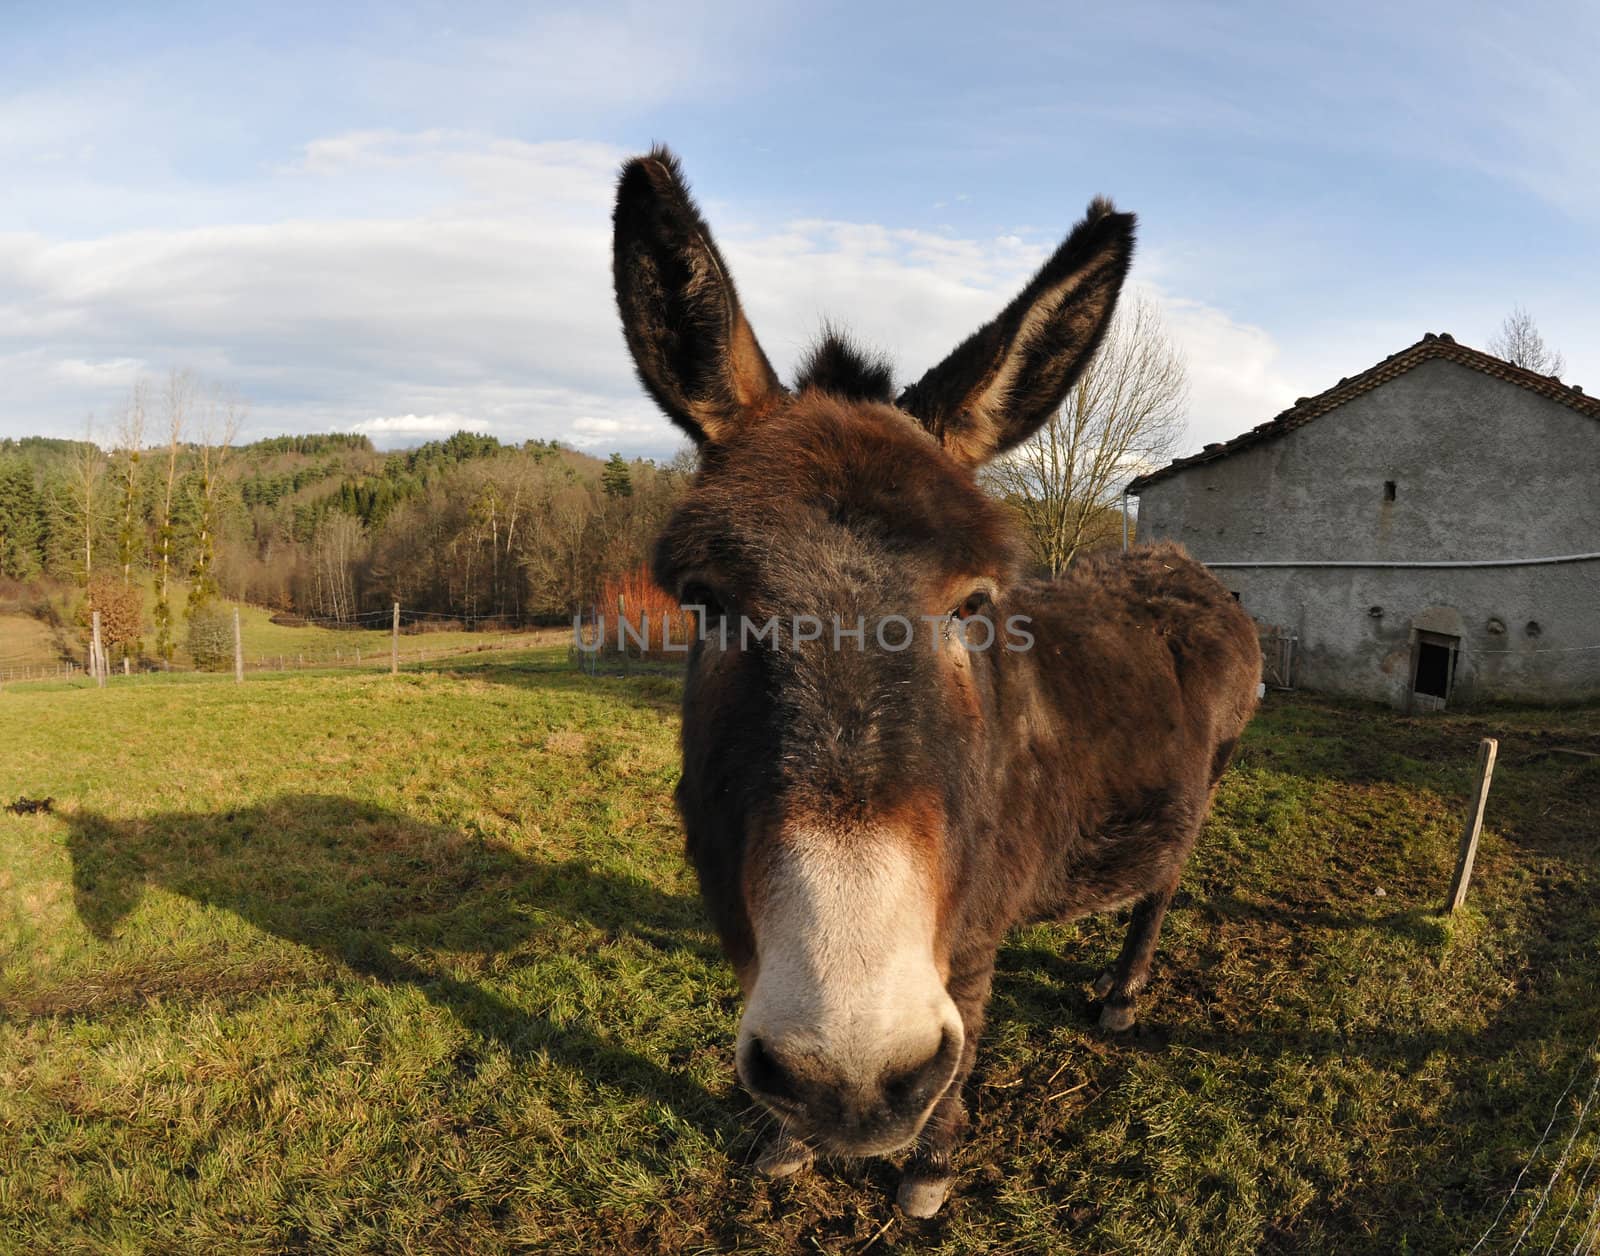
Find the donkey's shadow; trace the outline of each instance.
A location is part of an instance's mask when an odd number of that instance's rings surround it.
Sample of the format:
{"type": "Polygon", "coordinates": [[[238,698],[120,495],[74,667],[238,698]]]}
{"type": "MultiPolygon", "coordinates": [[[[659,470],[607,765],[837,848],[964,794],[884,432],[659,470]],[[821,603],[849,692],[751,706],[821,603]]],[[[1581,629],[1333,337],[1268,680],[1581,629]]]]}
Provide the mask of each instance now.
{"type": "Polygon", "coordinates": [[[543,861],[490,841],[341,796],[284,795],[261,805],[214,813],[173,812],[124,821],[86,812],[67,817],[76,908],[87,927],[102,939],[114,938],[148,886],[158,886],[205,906],[226,909],[257,928],[315,951],[354,972],[384,983],[409,983],[480,1036],[503,1043],[515,1056],[540,1051],[594,1082],[616,1084],[648,1094],[706,1132],[734,1132],[729,1107],[696,1083],[626,1048],[596,1029],[556,1021],[519,1005],[488,983],[453,976],[448,961],[467,957],[467,967],[516,966],[519,951],[586,946],[614,938],[634,938],[663,953],[663,962],[716,961],[697,900],[575,861],[543,861]]]}

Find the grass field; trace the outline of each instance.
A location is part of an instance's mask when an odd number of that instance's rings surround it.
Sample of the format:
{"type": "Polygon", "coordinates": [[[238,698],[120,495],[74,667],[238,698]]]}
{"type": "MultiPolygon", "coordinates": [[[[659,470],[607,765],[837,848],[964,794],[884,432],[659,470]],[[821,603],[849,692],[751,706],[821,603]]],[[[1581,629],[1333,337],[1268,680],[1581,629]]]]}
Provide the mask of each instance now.
{"type": "MultiPolygon", "coordinates": [[[[368,616],[362,621],[373,626],[361,629],[274,623],[272,610],[239,603],[241,644],[248,669],[283,670],[361,664],[387,666],[392,646],[391,623],[386,615],[368,616]]],[[[81,630],[74,621],[79,594],[73,593],[49,599],[57,622],[56,627],[19,607],[0,610],[0,681],[43,669],[51,673],[64,661],[84,662],[81,630]]],[[[523,648],[570,639],[571,629],[538,629],[515,632],[471,631],[409,615],[402,626],[401,658],[408,663],[439,655],[488,649],[523,648]]],[[[194,665],[184,645],[187,587],[174,585],[173,612],[179,646],[172,664],[181,671],[194,665]]],[[[145,590],[145,653],[153,653],[156,635],[151,613],[154,600],[153,588],[145,590]]]]}
{"type": "Polygon", "coordinates": [[[56,659],[58,654],[57,637],[48,624],[32,616],[0,612],[0,670],[12,665],[19,667],[31,664],[39,664],[56,659]]]}
{"type": "MultiPolygon", "coordinates": [[[[1384,712],[1275,693],[1252,728],[1170,916],[1140,1029],[1120,1040],[1096,1032],[1088,987],[1121,940],[1114,920],[1029,927],[1003,950],[990,1028],[970,1093],[975,1120],[954,1199],[927,1224],[897,1215],[889,1163],[833,1164],[780,1184],[750,1169],[755,1141],[730,1069],[738,991],[702,918],[673,815],[677,683],[670,675],[582,678],[555,649],[437,665],[399,678],[358,674],[126,682],[106,690],[17,688],[0,695],[0,798],[54,796],[55,814],[0,815],[0,1251],[188,1251],[1465,1252],[1490,1225],[1556,1109],[1557,1125],[1482,1251],[1508,1251],[1557,1165],[1585,1087],[1556,1103],[1600,1031],[1599,761],[1555,749],[1600,750],[1600,709],[1401,719],[1384,712]],[[1451,921],[1435,913],[1449,879],[1477,737],[1503,738],[1469,910],[1451,921]]],[[[1568,1148],[1527,1244],[1569,1251],[1600,1190],[1579,1175],[1600,1149],[1595,1115],[1568,1148]]]]}

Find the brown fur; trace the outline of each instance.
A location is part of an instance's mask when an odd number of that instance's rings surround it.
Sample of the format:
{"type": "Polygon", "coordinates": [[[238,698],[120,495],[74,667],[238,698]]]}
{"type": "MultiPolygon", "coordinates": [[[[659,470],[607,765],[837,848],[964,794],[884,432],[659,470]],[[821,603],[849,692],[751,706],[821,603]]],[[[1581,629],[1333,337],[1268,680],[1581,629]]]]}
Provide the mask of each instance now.
{"type": "Polygon", "coordinates": [[[753,934],[774,843],[799,822],[834,833],[893,833],[931,874],[937,897],[936,966],[966,1030],[958,1068],[929,1116],[896,1112],[895,1094],[920,1095],[916,1068],[851,1106],[826,1086],[763,1056],[762,1067],[792,1134],[837,1147],[847,1125],[864,1145],[882,1146],[907,1118],[922,1130],[901,1197],[918,1210],[938,1200],[965,1117],[960,1089],[974,1062],[998,944],[1015,923],[1134,907],[1124,953],[1101,983],[1107,1027],[1126,1027],[1146,978],[1162,918],[1209,805],[1212,790],[1254,708],[1261,661],[1251,621],[1209,572],[1171,545],[1085,558],[1056,583],[1020,579],[1022,544],[1012,515],[977,486],[973,466],[1024,439],[1049,415],[1101,340],[1131,255],[1133,219],[1100,201],[1014,303],[889,405],[886,370],[831,334],[806,366],[797,394],[779,386],[738,307],[730,281],[669,155],[659,152],[629,165],[618,188],[618,300],[642,379],[668,415],[701,441],[703,470],[660,537],[655,578],[723,623],[803,615],[870,626],[862,647],[784,635],[749,648],[694,647],[685,690],[680,810],[705,901],[748,992],[760,967],[753,934]],[[1033,646],[968,652],[937,634],[974,605],[997,628],[1024,616],[1033,646]],[[893,614],[915,619],[917,642],[902,653],[881,646],[870,628],[893,614]]]}

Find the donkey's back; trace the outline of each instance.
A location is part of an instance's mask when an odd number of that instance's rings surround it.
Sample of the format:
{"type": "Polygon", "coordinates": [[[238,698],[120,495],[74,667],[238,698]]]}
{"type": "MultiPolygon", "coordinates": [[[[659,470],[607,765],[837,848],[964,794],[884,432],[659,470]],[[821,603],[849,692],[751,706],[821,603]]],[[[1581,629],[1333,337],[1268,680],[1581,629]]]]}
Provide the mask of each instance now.
{"type": "Polygon", "coordinates": [[[1133,1022],[1133,1000],[1146,981],[1160,926],[1211,801],[1211,794],[1255,708],[1262,661],[1254,624],[1227,588],[1178,546],[1162,544],[1119,554],[1087,554],[1062,580],[1030,583],[1022,600],[1034,624],[1037,691],[1029,724],[1032,771],[1014,781],[1013,800],[1020,821],[1038,834],[1037,861],[1026,916],[1068,918],[1133,905],[1133,922],[1118,962],[1100,978],[1095,990],[1106,1002],[1100,1024],[1122,1030],[1133,1022]]]}
{"type": "Polygon", "coordinates": [[[1028,585],[1024,602],[1035,623],[1038,691],[1045,711],[1031,733],[1038,770],[1017,783],[1017,803],[1044,840],[1029,915],[1070,917],[1134,905],[1133,921],[1121,958],[1096,984],[1105,1005],[1101,1023],[1118,1030],[1132,1023],[1134,998],[1145,983],[1163,916],[1209,807],[1211,794],[1256,706],[1261,656],[1254,624],[1229,591],[1174,543],[1088,556],[1059,580],[1028,585]]]}
{"type": "Polygon", "coordinates": [[[1254,710],[1260,677],[1260,652],[1256,628],[1235,597],[1203,566],[1172,542],[1125,551],[1086,554],[1061,580],[1031,586],[1044,632],[1043,643],[1075,678],[1054,678],[1089,687],[1095,698],[1140,712],[1143,731],[1150,733],[1151,706],[1163,706],[1197,734],[1237,737],[1254,710]]]}

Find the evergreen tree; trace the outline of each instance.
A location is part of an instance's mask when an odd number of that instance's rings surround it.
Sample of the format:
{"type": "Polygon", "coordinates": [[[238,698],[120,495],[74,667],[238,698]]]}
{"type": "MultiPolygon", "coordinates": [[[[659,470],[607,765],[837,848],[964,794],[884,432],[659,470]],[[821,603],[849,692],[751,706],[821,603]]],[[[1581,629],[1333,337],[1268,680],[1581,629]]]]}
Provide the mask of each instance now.
{"type": "Polygon", "coordinates": [[[0,462],[0,574],[16,580],[27,580],[38,574],[43,565],[44,511],[32,468],[19,458],[8,458],[0,462]]]}
{"type": "Polygon", "coordinates": [[[615,498],[630,497],[634,494],[630,468],[619,452],[614,452],[606,463],[601,477],[603,491],[608,497],[615,498]]]}

